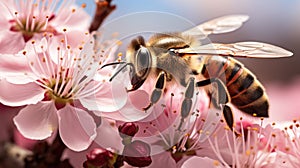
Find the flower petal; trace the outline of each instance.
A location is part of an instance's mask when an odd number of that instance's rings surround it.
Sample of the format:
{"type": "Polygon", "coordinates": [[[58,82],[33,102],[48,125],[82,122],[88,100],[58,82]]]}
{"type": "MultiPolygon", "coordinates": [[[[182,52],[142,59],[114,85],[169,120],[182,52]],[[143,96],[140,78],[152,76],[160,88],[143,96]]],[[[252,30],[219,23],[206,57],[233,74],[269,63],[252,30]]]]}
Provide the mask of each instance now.
{"type": "Polygon", "coordinates": [[[112,119],[117,120],[128,122],[138,121],[147,117],[151,114],[153,107],[152,107],[146,112],[141,108],[146,107],[145,103],[146,104],[148,105],[149,99],[149,95],[143,90],[137,90],[128,94],[128,98],[126,103],[122,108],[117,111],[109,112],[111,113],[106,113],[99,111],[94,111],[95,114],[99,116],[104,116],[112,119]]]}
{"type": "Polygon", "coordinates": [[[102,117],[101,124],[97,129],[97,136],[95,140],[95,144],[96,142],[100,147],[105,148],[111,148],[117,151],[122,152],[123,147],[122,140],[120,136],[117,128],[115,124],[111,124],[107,119],[103,118],[102,117]]]}
{"type": "Polygon", "coordinates": [[[20,106],[30,104],[35,104],[42,100],[44,97],[45,90],[35,83],[21,84],[13,84],[8,82],[4,79],[0,79],[0,102],[6,105],[11,106],[20,106]]]}
{"type": "Polygon", "coordinates": [[[30,66],[29,66],[27,58],[22,54],[0,54],[0,77],[3,78],[4,78],[11,83],[18,84],[23,84],[27,83],[32,82],[35,80],[36,80],[36,76],[32,73],[30,66]]]}
{"type": "Polygon", "coordinates": [[[0,29],[10,29],[8,28],[12,25],[8,24],[9,20],[13,19],[11,13],[10,14],[9,10],[11,11],[17,11],[14,4],[14,1],[8,0],[10,1],[1,1],[0,8],[0,21],[1,27],[0,29]],[[8,8],[9,6],[9,9],[8,8]]]}
{"type": "Polygon", "coordinates": [[[150,166],[148,167],[150,168],[154,168],[161,167],[163,162],[164,167],[169,168],[169,167],[171,168],[176,167],[176,163],[174,159],[172,157],[170,152],[163,152],[159,154],[157,154],[151,157],[152,158],[152,162],[150,166]]]}
{"type": "Polygon", "coordinates": [[[16,33],[8,30],[4,30],[0,32],[0,53],[5,54],[14,54],[18,52],[24,48],[25,44],[25,42],[21,33],[16,33]]]}
{"type": "Polygon", "coordinates": [[[199,157],[193,156],[195,157],[192,157],[184,162],[181,168],[198,168],[200,164],[201,166],[199,167],[208,168],[212,168],[212,167],[216,168],[220,168],[224,167],[222,166],[221,165],[218,161],[211,159],[207,157],[201,158],[203,157],[199,157]]]}
{"type": "MultiPolygon", "coordinates": [[[[123,85],[121,81],[116,81],[111,84],[107,82],[102,83],[98,89],[99,91],[95,90],[98,88],[94,88],[96,93],[92,94],[91,95],[86,97],[80,98],[80,101],[84,107],[88,109],[93,111],[94,110],[104,112],[110,112],[118,110],[124,106],[126,102],[127,98],[127,93],[125,87],[122,87],[123,85]]],[[[90,83],[86,86],[85,90],[93,90],[94,87],[99,84],[99,82],[94,81],[90,83]]]]}
{"type": "Polygon", "coordinates": [[[57,126],[57,118],[56,109],[54,103],[51,101],[47,101],[45,102],[39,102],[38,104],[30,105],[29,105],[21,110],[17,116],[13,119],[15,124],[17,128],[24,137],[31,139],[41,140],[50,137],[54,130],[56,130],[57,126]]]}
{"type": "Polygon", "coordinates": [[[51,21],[51,26],[55,27],[58,32],[63,32],[63,29],[67,28],[68,31],[77,30],[87,30],[90,22],[90,16],[81,8],[77,6],[74,5],[67,8],[63,8],[61,12],[51,21]],[[75,9],[75,12],[71,12],[70,8],[71,9],[75,9]]]}
{"type": "Polygon", "coordinates": [[[81,151],[87,149],[96,136],[96,125],[92,117],[85,111],[67,104],[66,106],[58,111],[59,125],[59,130],[60,136],[65,145],[72,150],[77,151],[81,151]]]}

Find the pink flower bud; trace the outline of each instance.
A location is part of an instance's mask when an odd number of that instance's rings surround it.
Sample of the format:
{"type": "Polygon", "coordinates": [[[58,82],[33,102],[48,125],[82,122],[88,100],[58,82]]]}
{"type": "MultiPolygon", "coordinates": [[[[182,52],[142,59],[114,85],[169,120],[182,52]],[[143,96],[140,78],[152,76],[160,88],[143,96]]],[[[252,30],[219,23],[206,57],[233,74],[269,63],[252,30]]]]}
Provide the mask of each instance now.
{"type": "Polygon", "coordinates": [[[95,148],[86,155],[87,160],[83,163],[83,167],[85,168],[98,167],[111,167],[114,163],[116,158],[114,154],[110,151],[105,149],[99,148],[95,148]]]}
{"type": "Polygon", "coordinates": [[[138,131],[139,129],[137,125],[131,122],[127,122],[123,124],[118,127],[119,132],[121,137],[124,138],[128,136],[129,136],[133,137],[138,131]]]}
{"type": "Polygon", "coordinates": [[[150,156],[150,146],[146,143],[142,141],[137,140],[127,145],[126,144],[123,151],[124,159],[125,161],[132,166],[138,167],[142,167],[149,166],[152,162],[152,160],[150,156]]]}

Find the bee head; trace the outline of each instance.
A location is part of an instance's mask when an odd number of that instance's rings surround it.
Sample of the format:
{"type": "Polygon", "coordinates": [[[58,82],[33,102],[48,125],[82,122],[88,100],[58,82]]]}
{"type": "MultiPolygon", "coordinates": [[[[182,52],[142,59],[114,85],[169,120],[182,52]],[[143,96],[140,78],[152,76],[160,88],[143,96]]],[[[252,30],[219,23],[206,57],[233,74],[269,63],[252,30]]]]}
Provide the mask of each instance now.
{"type": "Polygon", "coordinates": [[[152,63],[152,57],[150,52],[148,48],[146,47],[144,38],[142,36],[138,36],[138,37],[132,40],[128,50],[127,56],[128,62],[132,63],[132,65],[130,73],[132,88],[131,90],[135,90],[139,88],[144,82],[149,74],[152,63]]]}

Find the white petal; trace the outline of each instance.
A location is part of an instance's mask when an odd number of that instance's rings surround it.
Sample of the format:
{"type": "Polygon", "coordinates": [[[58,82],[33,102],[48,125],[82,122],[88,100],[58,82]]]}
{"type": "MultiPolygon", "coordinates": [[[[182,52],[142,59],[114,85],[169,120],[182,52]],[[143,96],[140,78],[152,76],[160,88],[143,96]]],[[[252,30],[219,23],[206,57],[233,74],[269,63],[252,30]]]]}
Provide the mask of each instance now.
{"type": "Polygon", "coordinates": [[[11,106],[20,106],[30,104],[35,104],[42,100],[44,97],[45,90],[35,83],[21,84],[13,84],[8,82],[4,79],[0,79],[0,102],[6,105],[11,106]]]}
{"type": "Polygon", "coordinates": [[[67,104],[66,106],[58,111],[59,123],[59,132],[62,140],[66,146],[72,150],[77,151],[81,151],[87,149],[94,139],[95,139],[96,135],[96,125],[93,118],[85,111],[67,104]]]}
{"type": "MultiPolygon", "coordinates": [[[[13,32],[8,30],[2,30],[0,33],[0,53],[10,54],[14,54],[18,52],[24,48],[25,44],[25,42],[21,33],[17,32],[13,32]]],[[[1,7],[1,3],[0,5],[1,7]]],[[[6,24],[8,24],[7,22],[6,24]]],[[[2,25],[1,26],[2,28],[2,25]]]]}
{"type": "Polygon", "coordinates": [[[19,84],[23,84],[27,83],[32,82],[35,80],[36,80],[36,76],[32,73],[31,69],[29,66],[27,58],[22,54],[0,54],[0,78],[4,78],[11,83],[19,84]]]}
{"type": "MultiPolygon", "coordinates": [[[[118,110],[124,106],[126,102],[127,98],[127,94],[126,90],[121,81],[116,81],[111,84],[107,82],[105,82],[100,86],[99,91],[87,97],[80,98],[80,101],[84,107],[88,109],[93,111],[94,110],[104,112],[110,112],[118,110]]],[[[86,86],[85,90],[89,90],[94,88],[99,82],[93,81],[95,82],[91,82],[86,86]]]]}
{"type": "MultiPolygon", "coordinates": [[[[98,110],[99,111],[94,111],[95,114],[99,116],[104,116],[112,119],[117,120],[128,122],[138,121],[144,119],[150,115],[152,113],[153,107],[152,107],[145,112],[142,108],[147,106],[149,102],[149,95],[143,90],[139,90],[129,93],[128,98],[126,103],[122,108],[117,110],[118,111],[113,111],[109,113],[102,112],[98,110]]],[[[151,118],[148,119],[151,120],[151,118]]],[[[159,104],[161,103],[156,103],[159,104]]]]}
{"type": "Polygon", "coordinates": [[[117,127],[116,128],[115,124],[110,124],[109,121],[103,118],[101,124],[97,129],[97,136],[95,140],[96,143],[103,148],[112,148],[120,152],[122,151],[123,147],[122,140],[120,136],[117,127]]]}
{"type": "Polygon", "coordinates": [[[56,111],[57,111],[53,102],[52,101],[48,101],[46,102],[39,102],[38,104],[30,105],[29,105],[21,110],[18,115],[14,118],[14,122],[17,127],[17,128],[24,137],[31,139],[41,140],[50,137],[53,132],[53,131],[57,129],[57,116],[56,111]]]}

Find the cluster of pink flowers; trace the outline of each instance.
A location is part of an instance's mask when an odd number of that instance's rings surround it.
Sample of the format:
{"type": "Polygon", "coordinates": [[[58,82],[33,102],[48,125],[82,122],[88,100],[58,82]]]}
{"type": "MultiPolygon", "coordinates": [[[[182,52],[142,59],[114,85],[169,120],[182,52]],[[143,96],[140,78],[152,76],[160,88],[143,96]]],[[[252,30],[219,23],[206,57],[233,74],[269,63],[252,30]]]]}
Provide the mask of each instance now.
{"type": "Polygon", "coordinates": [[[199,89],[195,93],[191,112],[184,118],[179,114],[183,97],[184,88],[175,84],[166,91],[161,99],[146,112],[142,109],[149,104],[149,99],[155,80],[147,79],[144,85],[136,91],[128,93],[125,89],[129,87],[129,76],[127,71],[121,73],[109,83],[110,76],[117,70],[113,66],[101,69],[102,65],[115,61],[117,57],[118,42],[112,41],[108,44],[100,43],[96,32],[89,32],[90,16],[82,10],[85,5],[78,7],[71,1],[45,0],[17,1],[11,0],[0,2],[0,103],[6,106],[23,107],[12,120],[18,131],[26,138],[37,140],[44,140],[53,136],[59,136],[64,144],[73,151],[66,155],[74,166],[85,167],[101,166],[106,167],[118,166],[157,167],[181,167],[185,168],[200,167],[300,167],[300,140],[299,121],[295,120],[287,124],[283,129],[273,124],[264,125],[264,119],[250,120],[241,118],[235,125],[234,130],[238,135],[229,129],[224,122],[220,111],[209,107],[210,100],[204,90],[199,89]],[[84,158],[73,160],[74,150],[79,157],[81,151],[85,153],[92,151],[87,155],[87,159],[83,165],[84,158]],[[76,165],[79,160],[81,165],[76,165]]]}

